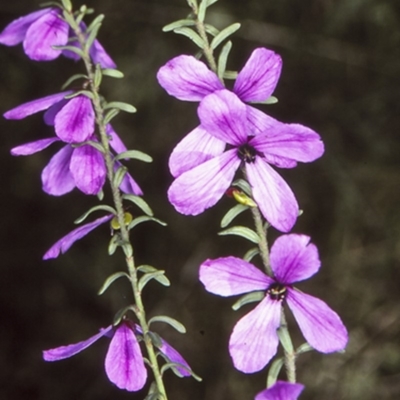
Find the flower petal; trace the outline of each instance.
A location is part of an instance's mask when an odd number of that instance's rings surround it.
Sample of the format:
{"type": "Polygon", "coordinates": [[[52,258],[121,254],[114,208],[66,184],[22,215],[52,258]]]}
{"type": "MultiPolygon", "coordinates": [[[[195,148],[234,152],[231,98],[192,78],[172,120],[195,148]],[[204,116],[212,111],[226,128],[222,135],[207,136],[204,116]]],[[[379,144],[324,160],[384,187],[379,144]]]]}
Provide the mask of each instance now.
{"type": "Polygon", "coordinates": [[[309,295],[305,294],[293,289],[288,288],[287,303],[293,314],[307,342],[316,350],[323,353],[328,353],[343,350],[348,342],[348,333],[340,318],[326,303],[319,299],[309,295]]]}
{"type": "Polygon", "coordinates": [[[19,18],[15,20],[8,24],[0,34],[0,43],[8,46],[12,46],[16,45],[21,42],[22,42],[30,25],[39,18],[43,15],[48,13],[52,9],[46,8],[41,10],[34,12],[19,18]]]}
{"type": "Polygon", "coordinates": [[[95,118],[94,112],[91,101],[89,98],[83,95],[79,95],[69,100],[69,101],[58,113],[55,118],[55,130],[58,137],[66,143],[79,143],[88,140],[94,132],[95,118]]]}
{"type": "Polygon", "coordinates": [[[283,381],[277,381],[274,385],[267,389],[259,393],[255,398],[255,400],[297,400],[304,388],[304,385],[296,383],[291,383],[283,381]]]}
{"type": "Polygon", "coordinates": [[[181,140],[172,152],[169,161],[169,166],[171,174],[176,177],[189,170],[222,153],[225,148],[225,142],[222,141],[211,135],[200,126],[198,126],[181,140]]]}
{"type": "Polygon", "coordinates": [[[168,199],[178,212],[187,215],[197,215],[216,204],[228,188],[232,181],[236,171],[240,164],[240,160],[236,155],[236,150],[230,150],[182,174],[173,182],[168,191],[168,199]]]}
{"type": "Polygon", "coordinates": [[[215,73],[208,69],[206,65],[192,56],[182,55],[172,59],[159,69],[157,76],[159,84],[172,96],[185,101],[199,101],[209,94],[217,90],[224,89],[223,85],[215,73]]]}
{"type": "Polygon", "coordinates": [[[112,326],[108,327],[100,330],[100,332],[86,340],[82,341],[78,343],[43,351],[43,357],[45,361],[56,361],[74,356],[75,354],[79,353],[91,345],[95,342],[102,337],[106,335],[112,330],[112,326]]]}
{"type": "Polygon", "coordinates": [[[177,350],[170,345],[165,340],[161,339],[162,345],[160,348],[160,350],[171,362],[183,365],[185,368],[181,367],[177,367],[177,369],[181,375],[186,376],[184,377],[191,376],[191,372],[190,374],[191,369],[189,365],[186,361],[177,350]]]}
{"type": "Polygon", "coordinates": [[[248,262],[235,257],[227,257],[211,260],[210,258],[201,264],[199,272],[199,278],[205,287],[209,292],[223,296],[229,296],[241,294],[259,290],[264,290],[274,281],[260,270],[248,262]]]}
{"type": "Polygon", "coordinates": [[[282,123],[273,118],[261,111],[252,106],[246,105],[247,113],[247,121],[248,125],[249,135],[257,135],[261,133],[265,134],[265,131],[272,129],[274,129],[276,125],[281,125],[282,123]]]}
{"type": "Polygon", "coordinates": [[[22,145],[12,148],[10,152],[13,156],[30,155],[39,152],[51,145],[53,143],[60,140],[57,138],[45,138],[47,139],[43,139],[32,142],[26,143],[22,145]]]}
{"type": "Polygon", "coordinates": [[[89,145],[84,145],[74,149],[71,158],[70,167],[70,171],[74,179],[76,186],[84,193],[90,195],[96,195],[102,188],[106,179],[106,171],[105,162],[102,154],[95,148],[89,145]]]}
{"type": "Polygon", "coordinates": [[[55,123],[55,118],[58,113],[70,100],[68,99],[63,98],[63,99],[56,103],[51,106],[47,110],[44,114],[43,118],[46,125],[53,126],[55,123]]]}
{"type": "Polygon", "coordinates": [[[55,196],[59,196],[69,192],[75,188],[75,182],[70,172],[69,167],[72,151],[71,146],[67,145],[57,152],[51,159],[47,166],[43,169],[41,177],[43,190],[47,193],[55,196]]]}
{"type": "Polygon", "coordinates": [[[91,222],[87,224],[81,226],[75,229],[59,240],[47,251],[43,257],[44,260],[56,258],[61,254],[59,253],[64,254],[75,242],[85,236],[100,225],[105,223],[113,218],[113,215],[106,215],[91,222]]]}
{"type": "Polygon", "coordinates": [[[135,335],[131,328],[127,325],[123,323],[116,330],[110,344],[105,361],[105,367],[106,373],[110,381],[114,383],[118,388],[130,391],[139,391],[144,385],[147,378],[147,373],[139,345],[135,335]]]}
{"type": "Polygon", "coordinates": [[[124,177],[120,185],[120,190],[125,193],[128,194],[133,194],[139,196],[143,195],[143,192],[140,187],[128,172],[124,177]]]}
{"type": "Polygon", "coordinates": [[[52,10],[39,18],[31,24],[26,33],[26,36],[23,45],[25,52],[31,60],[44,61],[56,59],[61,54],[61,50],[54,49],[53,46],[62,46],[67,44],[69,27],[66,21],[63,20],[60,15],[60,10],[52,9],[52,10]]]}
{"type": "MultiPolygon", "coordinates": [[[[302,125],[296,124],[287,124],[279,123],[274,126],[273,130],[269,130],[255,137],[251,140],[251,144],[266,155],[275,157],[277,161],[267,161],[279,166],[279,159],[288,160],[286,159],[303,162],[311,162],[320,157],[324,152],[324,146],[318,134],[312,130],[302,125]]],[[[297,164],[295,162],[293,166],[297,164]]]]}
{"type": "Polygon", "coordinates": [[[271,267],[277,280],[281,283],[285,284],[289,284],[303,280],[308,278],[315,274],[319,269],[321,265],[317,247],[310,243],[310,237],[305,235],[293,234],[288,235],[283,235],[277,238],[271,248],[270,257],[271,267]]]}
{"type": "Polygon", "coordinates": [[[271,96],[278,82],[280,76],[282,65],[281,57],[273,51],[263,48],[256,48],[253,52],[243,68],[239,73],[236,79],[234,87],[234,91],[242,100],[247,102],[256,101],[265,101],[271,96]]]}
{"type": "Polygon", "coordinates": [[[15,120],[19,120],[43,110],[47,109],[58,102],[63,100],[65,96],[72,93],[72,91],[66,91],[52,95],[42,98],[25,103],[10,110],[6,112],[3,116],[7,119],[15,120]]]}
{"type": "Polygon", "coordinates": [[[265,162],[259,157],[252,163],[246,163],[246,170],[249,181],[252,187],[253,196],[259,207],[262,213],[269,223],[277,229],[283,232],[287,232],[291,230],[297,219],[299,211],[298,205],[295,197],[290,188],[280,175],[276,172],[265,162]]]}
{"type": "Polygon", "coordinates": [[[116,133],[111,124],[107,124],[106,127],[106,133],[110,138],[109,143],[112,149],[118,154],[127,151],[127,148],[117,133],[116,133]]]}
{"type": "Polygon", "coordinates": [[[223,141],[232,145],[240,145],[247,141],[248,134],[246,105],[233,93],[227,90],[221,90],[205,97],[201,102],[198,108],[198,115],[200,119],[202,128],[214,136],[223,141]]]}
{"type": "Polygon", "coordinates": [[[106,68],[110,69],[114,69],[117,67],[115,63],[111,58],[97,39],[95,39],[90,49],[90,56],[94,64],[100,64],[101,68],[106,69],[106,68]]]}
{"type": "Polygon", "coordinates": [[[233,361],[235,368],[245,373],[251,373],[256,372],[264,368],[276,353],[279,340],[276,331],[280,325],[281,306],[281,302],[272,300],[266,297],[258,304],[256,308],[238,321],[233,330],[229,343],[229,351],[233,361]]]}

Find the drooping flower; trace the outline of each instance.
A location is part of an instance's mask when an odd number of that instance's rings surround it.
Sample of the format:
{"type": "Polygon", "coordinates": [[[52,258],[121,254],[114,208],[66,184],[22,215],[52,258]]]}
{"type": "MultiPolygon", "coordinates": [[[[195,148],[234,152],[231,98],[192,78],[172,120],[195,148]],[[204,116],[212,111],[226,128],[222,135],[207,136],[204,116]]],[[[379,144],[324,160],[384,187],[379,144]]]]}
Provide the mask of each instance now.
{"type": "Polygon", "coordinates": [[[231,146],[229,150],[215,154],[206,161],[178,176],[172,184],[168,191],[169,200],[181,214],[197,215],[215,204],[223,195],[231,184],[238,168],[243,165],[252,190],[253,196],[262,213],[269,223],[280,231],[287,232],[292,228],[298,216],[299,209],[295,196],[285,181],[271,168],[270,164],[283,168],[293,168],[300,162],[312,162],[323,154],[324,147],[317,133],[303,126],[295,124],[278,124],[273,130],[254,135],[248,120],[248,107],[233,93],[227,90],[221,90],[205,97],[200,104],[198,111],[202,129],[222,142],[231,146]]]}
{"type": "Polygon", "coordinates": [[[297,400],[304,388],[304,385],[296,383],[291,383],[283,381],[277,381],[274,385],[269,388],[264,390],[256,395],[255,400],[297,400]]]}
{"type": "MultiPolygon", "coordinates": [[[[73,34],[67,23],[62,17],[62,9],[50,7],[34,12],[19,18],[8,24],[0,34],[0,43],[9,46],[14,46],[22,42],[25,54],[32,60],[41,61],[47,61],[52,60],[58,57],[62,54],[70,58],[76,59],[79,58],[75,53],[54,48],[54,46],[61,46],[70,45],[69,40],[73,34]]],[[[94,63],[99,63],[102,68],[116,68],[115,63],[105,51],[103,47],[96,39],[90,49],[90,55],[94,63]]],[[[78,46],[75,42],[73,45],[78,46]]],[[[86,28],[83,24],[82,27],[86,28]]]]}
{"type": "MultiPolygon", "coordinates": [[[[208,95],[225,88],[215,73],[208,69],[204,63],[191,56],[181,55],[171,60],[161,67],[157,75],[159,84],[171,95],[181,100],[188,101],[200,101],[208,95]]],[[[272,94],[278,82],[281,71],[282,63],[281,57],[274,52],[264,48],[256,48],[238,75],[234,85],[233,92],[244,102],[257,102],[267,100],[272,94]]],[[[175,177],[221,153],[225,147],[225,142],[210,134],[202,125],[192,131],[176,146],[171,155],[169,162],[171,174],[175,177]]],[[[246,104],[247,112],[247,122],[252,134],[256,135],[269,129],[275,129],[283,130],[280,122],[251,106],[246,104]]]]}
{"type": "Polygon", "coordinates": [[[200,279],[207,291],[223,296],[237,295],[255,291],[265,291],[265,297],[254,309],[239,320],[234,328],[229,341],[229,351],[236,369],[246,373],[251,373],[262,370],[276,353],[279,340],[277,333],[280,323],[282,308],[285,303],[290,308],[307,342],[316,350],[323,353],[328,353],[343,350],[347,344],[348,336],[347,331],[340,318],[326,303],[312,296],[305,294],[294,288],[292,284],[309,278],[319,270],[320,266],[318,251],[315,245],[310,243],[310,237],[303,235],[292,234],[280,236],[272,246],[270,254],[270,262],[274,278],[268,276],[248,262],[238,258],[230,257],[206,260],[200,267],[200,279]]]}
{"type": "MultiPolygon", "coordinates": [[[[127,321],[124,321],[115,328],[111,326],[100,330],[100,332],[86,340],[78,343],[43,351],[43,357],[45,361],[56,361],[71,357],[79,353],[91,345],[104,336],[112,337],[105,359],[105,369],[108,379],[119,388],[131,391],[138,391],[143,387],[147,379],[147,371],[144,364],[143,358],[137,338],[137,335],[141,333],[140,327],[127,321]]],[[[176,367],[183,376],[190,376],[190,367],[180,354],[166,342],[161,339],[162,345],[159,350],[172,362],[182,365],[182,367],[176,367]]]]}

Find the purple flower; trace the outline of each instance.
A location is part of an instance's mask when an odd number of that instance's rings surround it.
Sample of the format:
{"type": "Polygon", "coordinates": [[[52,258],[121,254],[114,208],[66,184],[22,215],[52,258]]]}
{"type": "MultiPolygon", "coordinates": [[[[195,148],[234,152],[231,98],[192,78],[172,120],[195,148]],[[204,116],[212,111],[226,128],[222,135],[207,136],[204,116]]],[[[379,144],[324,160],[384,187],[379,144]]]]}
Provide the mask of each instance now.
{"type": "Polygon", "coordinates": [[[240,165],[244,165],[245,172],[252,188],[253,196],[261,211],[270,224],[280,231],[289,232],[296,221],[299,210],[295,196],[285,181],[271,168],[270,164],[283,168],[293,168],[300,162],[310,162],[323,155],[324,147],[317,133],[303,126],[295,124],[280,124],[275,126],[273,130],[254,135],[249,125],[248,112],[249,108],[233,93],[226,90],[221,90],[205,97],[200,104],[198,112],[201,123],[201,129],[231,147],[226,152],[220,151],[199,165],[179,175],[169,188],[168,195],[170,201],[178,211],[184,214],[196,215],[215,204],[229,188],[240,165]]]}
{"type": "MultiPolygon", "coordinates": [[[[208,69],[204,63],[191,56],[183,55],[171,60],[159,70],[157,77],[160,85],[171,95],[181,100],[190,101],[200,101],[208,95],[224,88],[224,86],[215,73],[208,69]]],[[[247,62],[238,75],[233,88],[234,93],[244,102],[266,101],[272,94],[278,82],[282,65],[282,61],[279,55],[270,50],[263,48],[257,48],[253,52],[247,62]]],[[[214,136],[210,135],[204,127],[199,126],[191,132],[176,146],[171,155],[169,162],[171,174],[175,177],[221,153],[225,147],[225,142],[214,136]]],[[[282,131],[281,123],[265,114],[252,106],[247,105],[247,124],[253,135],[255,135],[270,129],[276,128],[282,131]]]]}
{"type": "MultiPolygon", "coordinates": [[[[69,33],[70,29],[67,23],[62,17],[62,11],[58,8],[46,8],[29,14],[12,21],[0,34],[0,43],[9,46],[13,46],[22,42],[25,54],[31,59],[38,61],[46,61],[55,59],[61,54],[74,59],[80,58],[74,53],[56,49],[52,46],[64,46],[68,44],[70,34],[69,33]]],[[[99,63],[104,68],[115,68],[116,66],[99,42],[95,40],[90,50],[90,55],[95,63],[99,63]]]]}
{"type": "Polygon", "coordinates": [[[291,383],[283,381],[277,381],[274,385],[269,388],[264,390],[256,395],[255,400],[297,400],[304,388],[304,385],[296,383],[291,383]]]}
{"type": "MultiPolygon", "coordinates": [[[[43,357],[45,361],[56,361],[68,358],[82,351],[94,343],[103,336],[108,336],[112,338],[105,359],[105,369],[107,376],[111,382],[115,384],[118,388],[130,391],[139,391],[144,385],[147,378],[147,373],[138,341],[136,336],[141,333],[140,327],[125,321],[115,328],[111,326],[101,329],[99,333],[84,341],[78,343],[60,347],[54,349],[43,351],[43,357]]],[[[161,339],[162,345],[159,350],[172,362],[180,364],[184,367],[178,367],[179,372],[184,376],[190,376],[190,367],[180,354],[166,342],[161,339]]]]}
{"type": "Polygon", "coordinates": [[[307,342],[315,349],[323,353],[328,353],[343,350],[348,342],[348,334],[339,316],[322,301],[293,288],[292,284],[309,278],[319,270],[320,262],[316,246],[309,243],[310,237],[303,235],[291,234],[279,237],[272,246],[270,254],[270,263],[275,277],[271,278],[246,261],[233,257],[229,257],[212,260],[207,260],[200,266],[200,279],[207,291],[223,296],[236,295],[259,290],[265,291],[265,297],[253,310],[238,321],[234,328],[230,338],[229,351],[236,369],[249,374],[261,370],[276,353],[279,340],[276,332],[279,327],[283,303],[287,303],[293,314],[307,342]]]}

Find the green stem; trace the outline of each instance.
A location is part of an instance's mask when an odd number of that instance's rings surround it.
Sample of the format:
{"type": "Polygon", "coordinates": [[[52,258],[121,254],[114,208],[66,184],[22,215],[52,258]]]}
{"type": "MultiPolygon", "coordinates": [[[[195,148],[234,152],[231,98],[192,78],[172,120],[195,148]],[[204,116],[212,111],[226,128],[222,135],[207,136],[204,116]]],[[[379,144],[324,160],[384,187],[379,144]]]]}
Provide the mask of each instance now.
{"type": "Polygon", "coordinates": [[[296,353],[293,347],[286,320],[283,310],[282,309],[281,318],[281,323],[279,329],[279,337],[282,345],[284,349],[284,361],[287,378],[289,382],[294,383],[296,382],[296,366],[295,361],[296,357],[296,353]]]}
{"type": "Polygon", "coordinates": [[[146,347],[151,369],[153,372],[158,391],[162,395],[164,400],[168,400],[157,358],[154,347],[148,334],[149,330],[144,307],[140,291],[138,285],[138,277],[133,255],[133,249],[130,243],[129,233],[125,223],[123,205],[121,193],[118,187],[114,185],[114,172],[112,155],[110,151],[108,136],[106,132],[106,125],[104,122],[104,112],[100,98],[99,89],[95,84],[94,76],[95,78],[94,68],[87,49],[85,45],[86,39],[79,26],[72,26],[84,53],[82,58],[89,78],[90,85],[90,89],[93,95],[92,103],[94,107],[96,118],[96,123],[98,127],[101,143],[105,151],[104,156],[108,178],[111,188],[114,205],[117,212],[117,217],[120,228],[120,234],[122,239],[126,262],[131,281],[136,307],[136,314],[143,332],[144,342],[146,347]]]}

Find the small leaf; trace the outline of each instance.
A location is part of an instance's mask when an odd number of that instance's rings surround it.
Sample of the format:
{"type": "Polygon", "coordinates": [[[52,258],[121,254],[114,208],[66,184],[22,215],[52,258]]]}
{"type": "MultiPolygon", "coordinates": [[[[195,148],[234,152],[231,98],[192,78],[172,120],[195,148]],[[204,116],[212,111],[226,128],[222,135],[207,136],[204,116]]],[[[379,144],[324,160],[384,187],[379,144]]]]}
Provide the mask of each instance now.
{"type": "Polygon", "coordinates": [[[149,221],[153,221],[163,226],[164,226],[168,225],[164,222],[156,218],[148,216],[141,216],[136,218],[129,224],[128,229],[129,230],[133,229],[133,228],[141,223],[149,221]]]}
{"type": "Polygon", "coordinates": [[[117,311],[117,312],[114,317],[112,326],[116,326],[119,325],[121,321],[127,313],[129,311],[131,311],[136,314],[134,306],[130,305],[128,306],[126,306],[117,311]]]}
{"type": "Polygon", "coordinates": [[[232,306],[232,309],[236,311],[240,309],[243,305],[248,304],[254,302],[258,302],[262,300],[265,296],[265,295],[264,291],[255,291],[257,292],[252,292],[240,297],[232,306]]]}
{"type": "Polygon", "coordinates": [[[84,74],[76,74],[72,76],[62,85],[61,90],[63,90],[69,86],[70,84],[76,80],[80,79],[84,79],[87,80],[88,78],[88,76],[84,74]]]}
{"type": "Polygon", "coordinates": [[[236,186],[243,190],[247,195],[251,196],[251,188],[248,182],[242,179],[238,179],[233,182],[233,186],[236,186]]]}
{"type": "Polygon", "coordinates": [[[250,101],[251,104],[264,104],[269,105],[278,103],[278,99],[274,96],[270,96],[269,98],[263,101],[250,101]]]}
{"type": "MultiPolygon", "coordinates": [[[[73,16],[68,10],[64,10],[63,13],[63,17],[68,24],[74,29],[78,26],[78,24],[75,20],[73,16]]],[[[45,6],[44,3],[43,6],[45,6]]]]}
{"type": "Polygon", "coordinates": [[[102,189],[100,189],[96,196],[97,196],[98,200],[101,201],[102,201],[104,197],[104,193],[102,189]]]}
{"type": "Polygon", "coordinates": [[[211,48],[214,49],[221,43],[240,28],[241,24],[239,23],[235,23],[231,25],[222,30],[212,41],[211,44],[211,48]]]}
{"type": "Polygon", "coordinates": [[[283,358],[279,358],[275,360],[274,360],[269,370],[267,380],[267,387],[270,387],[275,384],[278,378],[278,376],[284,364],[284,362],[283,358]]]}
{"type": "Polygon", "coordinates": [[[62,0],[62,4],[65,10],[69,11],[70,13],[72,10],[72,5],[70,0],[62,0]]]}
{"type": "Polygon", "coordinates": [[[235,80],[237,78],[238,74],[238,72],[234,71],[228,71],[226,70],[223,76],[224,79],[233,80],[235,80]]]}
{"type": "Polygon", "coordinates": [[[175,29],[187,26],[193,26],[195,25],[195,21],[190,19],[182,19],[177,21],[176,21],[167,25],[162,28],[163,32],[167,32],[172,31],[175,29]]]}
{"type": "Polygon", "coordinates": [[[157,333],[149,331],[146,334],[150,339],[152,343],[155,347],[160,348],[162,345],[162,340],[160,336],[157,333]]]}
{"type": "Polygon", "coordinates": [[[74,221],[74,224],[79,224],[85,220],[89,215],[95,211],[100,210],[107,211],[107,213],[110,213],[115,215],[117,214],[115,209],[110,206],[106,205],[99,205],[91,208],[86,212],[74,221]]]}
{"type": "Polygon", "coordinates": [[[122,102],[114,101],[116,102],[111,102],[106,104],[104,108],[105,109],[115,109],[126,112],[130,113],[134,113],[138,111],[137,110],[133,105],[123,102],[122,102]]]}
{"type": "Polygon", "coordinates": [[[232,47],[232,42],[228,41],[223,47],[220,53],[218,60],[218,65],[217,72],[220,79],[223,80],[226,68],[227,60],[232,47]]]}
{"type": "Polygon", "coordinates": [[[81,58],[84,58],[84,53],[82,49],[75,46],[67,45],[65,46],[51,46],[55,49],[60,50],[67,50],[72,52],[76,54],[81,58]]]}
{"type": "Polygon", "coordinates": [[[133,249],[131,244],[129,243],[124,242],[120,244],[122,245],[121,246],[123,251],[126,257],[132,257],[133,253],[133,249]]]}
{"type": "Polygon", "coordinates": [[[94,99],[93,94],[93,93],[87,90],[80,90],[66,96],[63,98],[68,99],[70,99],[76,97],[80,95],[83,95],[87,97],[92,100],[94,99]]]}
{"type": "Polygon", "coordinates": [[[144,162],[150,163],[153,161],[152,157],[145,153],[140,151],[134,150],[129,150],[118,154],[115,158],[115,160],[128,159],[135,159],[140,160],[144,162]]]}
{"type": "Polygon", "coordinates": [[[199,48],[203,49],[204,47],[204,42],[201,38],[196,32],[189,28],[185,27],[181,28],[174,29],[174,31],[175,33],[183,35],[187,37],[193,41],[199,48]]]}
{"type": "Polygon", "coordinates": [[[115,173],[113,180],[113,186],[119,188],[128,170],[125,166],[120,166],[115,173]]]}
{"type": "Polygon", "coordinates": [[[201,22],[204,22],[205,17],[206,13],[206,11],[208,4],[207,0],[202,0],[198,9],[197,19],[201,22]]]}
{"type": "Polygon", "coordinates": [[[110,256],[114,254],[119,245],[119,238],[117,234],[111,237],[108,247],[108,253],[110,256]]]}
{"type": "Polygon", "coordinates": [[[98,150],[100,153],[105,154],[105,152],[104,148],[101,143],[91,140],[89,140],[84,142],[73,144],[70,145],[74,148],[81,147],[85,145],[89,145],[98,150]]]}
{"type": "Polygon", "coordinates": [[[159,393],[151,393],[147,395],[144,400],[163,400],[163,396],[159,393]]]}
{"type": "Polygon", "coordinates": [[[104,14],[100,14],[91,22],[86,31],[86,33],[90,33],[97,25],[102,23],[104,19],[104,14]]]}
{"type": "Polygon", "coordinates": [[[292,354],[294,353],[294,350],[292,341],[288,330],[287,325],[281,325],[277,330],[277,332],[280,342],[287,353],[292,354]]]}
{"type": "Polygon", "coordinates": [[[243,257],[244,260],[250,262],[254,256],[258,255],[259,254],[259,250],[258,247],[255,247],[247,251],[243,257]]]}
{"type": "Polygon", "coordinates": [[[129,194],[125,194],[121,197],[125,200],[127,200],[131,202],[141,209],[143,212],[149,216],[153,216],[154,215],[153,212],[150,207],[142,197],[141,199],[141,197],[129,194]]]}
{"type": "Polygon", "coordinates": [[[104,118],[104,124],[108,124],[114,117],[118,115],[120,111],[116,109],[110,109],[106,114],[104,118]]]}
{"type": "Polygon", "coordinates": [[[101,64],[96,64],[95,68],[94,81],[94,86],[97,88],[99,88],[101,84],[102,78],[102,71],[100,65],[101,64]]]}
{"type": "Polygon", "coordinates": [[[142,265],[138,267],[137,266],[137,270],[145,273],[150,272],[155,272],[159,270],[154,267],[149,265],[142,265]]]}
{"type": "Polygon", "coordinates": [[[244,211],[248,209],[248,207],[241,204],[237,204],[232,208],[228,211],[222,219],[220,224],[221,228],[224,228],[230,224],[234,218],[240,214],[244,211]]]}
{"type": "MultiPolygon", "coordinates": [[[[169,281],[165,276],[165,271],[158,270],[157,272],[147,273],[143,275],[140,279],[138,283],[138,287],[140,291],[142,291],[146,284],[153,279],[154,279],[161,283],[160,281],[160,277],[163,276],[167,279],[166,280],[167,284],[164,284],[164,286],[169,286],[169,281]]],[[[165,279],[161,281],[165,283],[165,279]]]]}
{"type": "Polygon", "coordinates": [[[299,355],[307,352],[312,351],[315,349],[312,347],[306,342],[299,346],[296,350],[296,355],[299,355]]]}
{"type": "Polygon", "coordinates": [[[149,327],[153,322],[163,322],[168,324],[171,326],[180,333],[186,333],[186,329],[184,325],[175,319],[167,316],[161,315],[159,316],[155,316],[151,318],[148,322],[149,327]]]}
{"type": "Polygon", "coordinates": [[[204,24],[204,27],[207,33],[208,33],[214,37],[218,35],[220,31],[216,28],[213,26],[209,24],[204,24]]]}
{"type": "Polygon", "coordinates": [[[260,240],[260,239],[256,232],[252,230],[249,228],[242,226],[237,226],[218,232],[218,235],[222,236],[229,235],[235,235],[243,237],[254,243],[258,244],[260,240]]]}
{"type": "Polygon", "coordinates": [[[129,276],[126,272],[117,272],[108,277],[98,292],[98,295],[102,295],[108,288],[113,282],[121,277],[126,277],[130,282],[131,280],[129,276]]]}
{"type": "MultiPolygon", "coordinates": [[[[91,47],[98,34],[98,32],[102,24],[100,23],[102,22],[98,22],[96,23],[92,23],[91,26],[90,32],[88,37],[86,40],[85,46],[88,52],[91,47]]],[[[101,14],[95,19],[99,19],[98,18],[103,15],[101,14]]],[[[97,20],[93,21],[94,22],[97,20]]]]}
{"type": "Polygon", "coordinates": [[[119,79],[124,77],[124,74],[120,71],[116,69],[106,69],[108,68],[104,69],[103,68],[102,72],[104,76],[108,76],[110,77],[119,79]]]}

